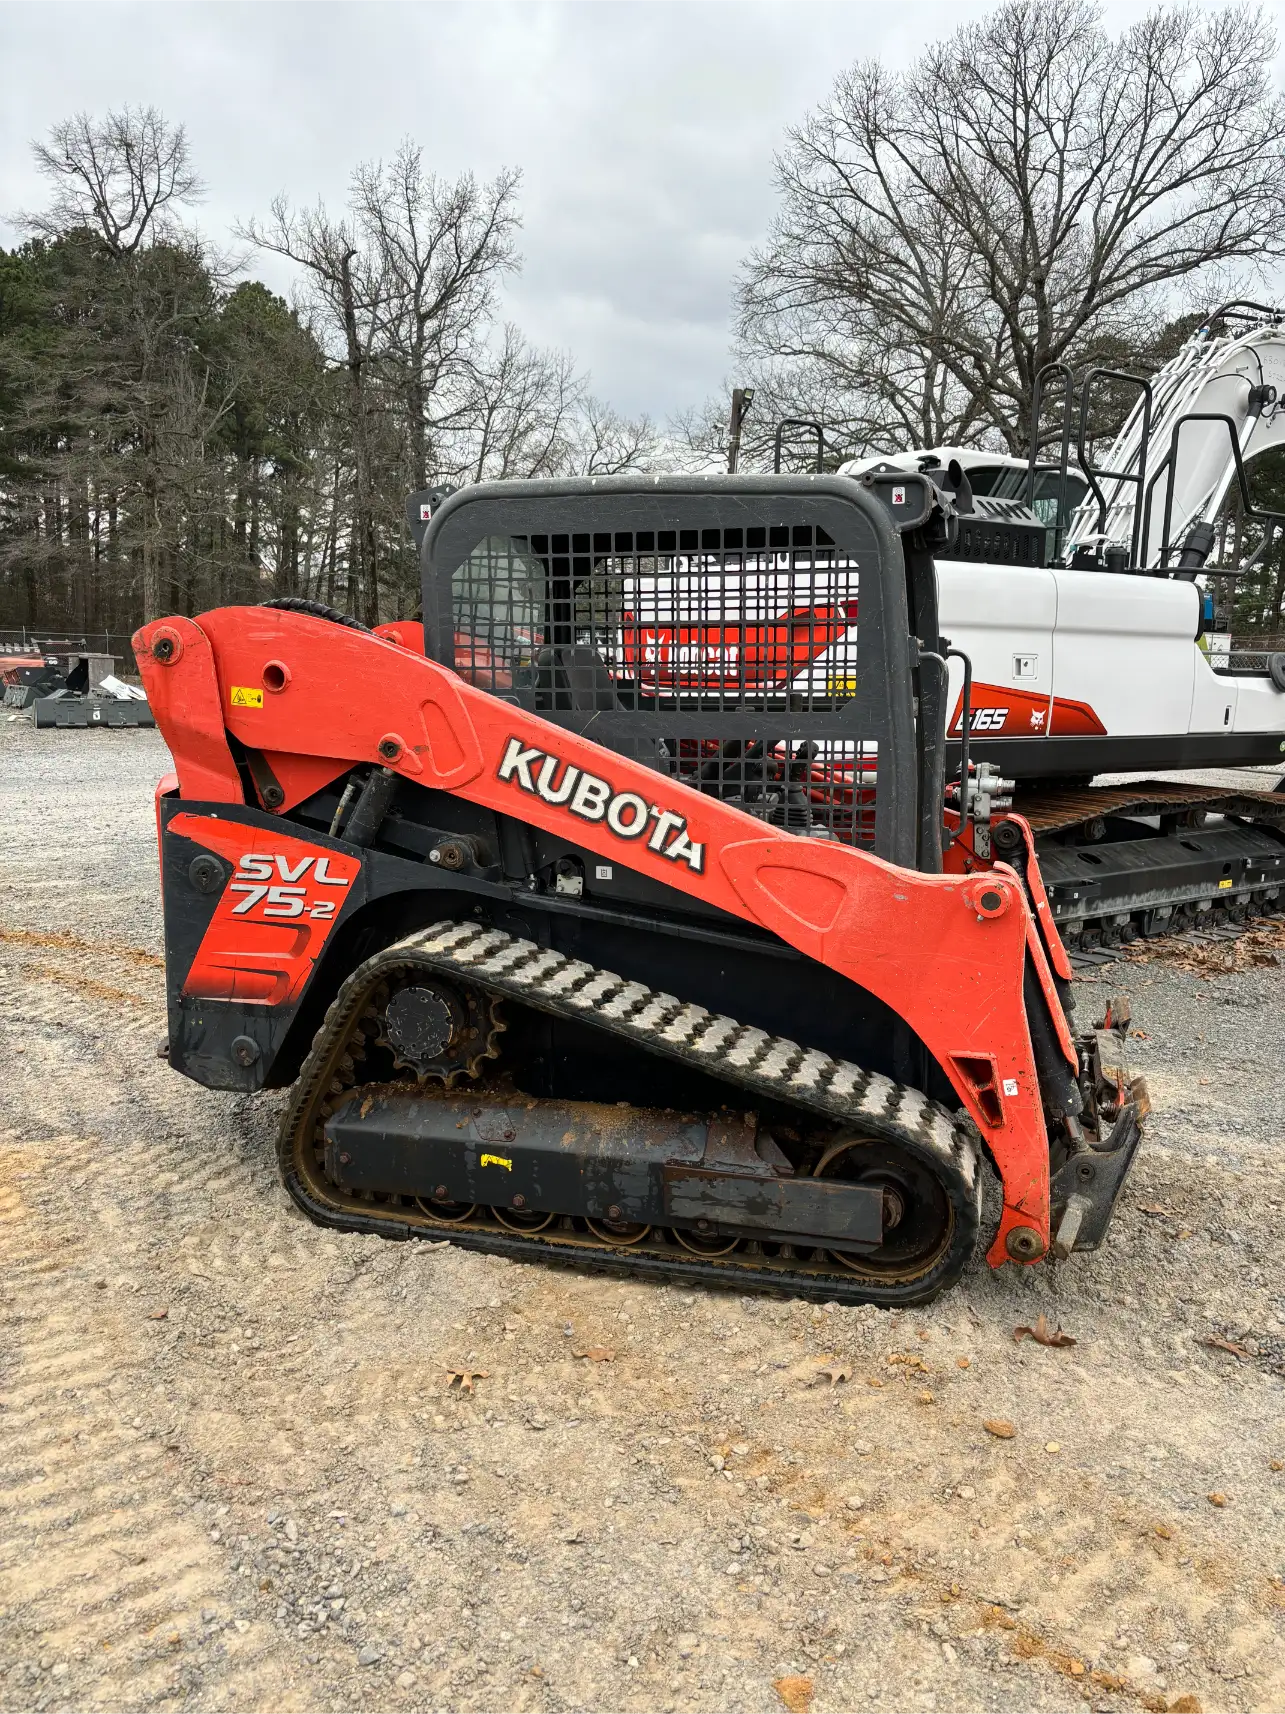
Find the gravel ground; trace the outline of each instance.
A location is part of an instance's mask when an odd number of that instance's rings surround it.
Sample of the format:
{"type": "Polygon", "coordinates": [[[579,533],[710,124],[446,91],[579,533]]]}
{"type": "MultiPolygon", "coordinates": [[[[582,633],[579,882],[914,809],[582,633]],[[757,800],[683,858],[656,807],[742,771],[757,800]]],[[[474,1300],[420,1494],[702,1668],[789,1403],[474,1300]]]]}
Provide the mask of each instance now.
{"type": "Polygon", "coordinates": [[[1157,1111],[1106,1249],[1056,1267],[975,1271],[932,1308],[900,1315],[670,1289],[318,1231],[294,1211],[277,1184],[271,1144],[282,1100],[206,1093],[156,1059],[164,999],[151,789],[168,760],[154,732],[40,732],[16,720],[0,725],[0,1314],[0,1705],[13,1709],[779,1709],[1039,1709],[1263,1710],[1285,1708],[1285,1158],[1280,1147],[1285,961],[1209,976],[1157,959],[1085,981],[1082,1012],[1126,986],[1157,1111]],[[1078,1343],[1054,1349],[1012,1336],[1042,1313],[1078,1343]],[[465,1395],[445,1381],[459,1367],[483,1372],[465,1395]]]}
{"type": "Polygon", "coordinates": [[[1104,785],[1115,785],[1150,779],[1179,782],[1251,791],[1274,791],[1282,777],[1282,767],[1272,764],[1251,767],[1180,771],[1151,771],[1098,776],[1096,783],[1104,785]]]}

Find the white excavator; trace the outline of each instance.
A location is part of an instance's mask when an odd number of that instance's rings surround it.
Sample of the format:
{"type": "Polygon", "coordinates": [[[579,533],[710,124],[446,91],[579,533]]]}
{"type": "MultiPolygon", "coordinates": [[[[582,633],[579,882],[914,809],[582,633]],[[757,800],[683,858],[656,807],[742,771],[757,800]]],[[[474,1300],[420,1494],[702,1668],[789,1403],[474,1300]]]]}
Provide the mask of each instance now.
{"type": "Polygon", "coordinates": [[[1285,795],[1163,782],[1093,786],[1095,775],[1285,764],[1285,653],[1233,654],[1211,646],[1214,580],[1239,575],[1270,551],[1285,518],[1253,505],[1253,461],[1285,442],[1285,311],[1235,302],[1208,319],[1165,367],[1149,379],[1095,368],[1075,387],[1068,368],[1054,364],[1038,378],[1033,418],[1044,422],[1046,394],[1061,394],[1060,456],[1050,463],[949,446],[848,462],[841,473],[859,477],[879,468],[929,472],[955,495],[960,518],[955,544],[936,553],[941,630],[962,658],[951,659],[950,734],[967,738],[970,763],[1014,783],[1013,807],[1031,821],[1056,918],[1070,947],[1087,949],[1285,907],[1285,795]],[[1096,388],[1134,389],[1137,399],[1103,466],[1093,464],[1085,439],[1096,388]],[[1235,487],[1259,545],[1245,564],[1218,564],[1228,500],[1235,487]]]}

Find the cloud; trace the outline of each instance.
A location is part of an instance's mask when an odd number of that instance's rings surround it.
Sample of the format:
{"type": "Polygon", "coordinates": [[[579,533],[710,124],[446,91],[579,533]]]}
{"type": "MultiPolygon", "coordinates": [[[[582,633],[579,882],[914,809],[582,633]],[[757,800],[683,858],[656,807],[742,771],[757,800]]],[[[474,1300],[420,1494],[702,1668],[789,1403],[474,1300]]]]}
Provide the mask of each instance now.
{"type": "MultiPolygon", "coordinates": [[[[209,195],[198,220],[216,243],[227,244],[233,223],[264,211],[278,189],[297,202],[341,202],[354,163],[390,153],[410,134],[438,172],[489,175],[502,164],[523,168],[523,275],[507,289],[505,309],[533,340],[569,348],[616,408],[661,416],[704,399],[725,377],[732,284],[740,257],[763,235],[772,212],[771,160],[785,127],[823,97],[838,70],[865,53],[905,64],[928,36],[943,35],[982,5],[927,2],[899,17],[888,9],[802,0],[781,4],[668,4],[650,4],[12,5],[0,7],[0,55],[6,95],[0,106],[0,212],[40,205],[44,189],[31,164],[29,140],[72,111],[143,102],[186,124],[209,195]]],[[[256,257],[251,268],[280,291],[290,286],[285,263],[256,257]]],[[[17,238],[0,216],[0,244],[17,238]]]]}

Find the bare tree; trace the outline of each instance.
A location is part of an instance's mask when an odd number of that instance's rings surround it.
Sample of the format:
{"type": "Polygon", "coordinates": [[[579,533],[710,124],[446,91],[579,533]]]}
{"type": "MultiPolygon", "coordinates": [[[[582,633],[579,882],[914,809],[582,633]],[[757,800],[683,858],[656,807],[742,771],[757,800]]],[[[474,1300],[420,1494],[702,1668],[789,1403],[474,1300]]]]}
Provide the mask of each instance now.
{"type": "Polygon", "coordinates": [[[568,352],[530,346],[514,324],[505,324],[498,342],[479,353],[469,391],[461,397],[452,434],[441,439],[444,462],[454,476],[474,481],[619,474],[655,469],[664,461],[661,438],[646,415],[629,419],[588,392],[588,382],[568,352]]]}
{"type": "Polygon", "coordinates": [[[514,249],[520,173],[504,169],[491,183],[480,186],[470,173],[449,184],[424,171],[421,148],[406,140],[390,164],[361,164],[353,176],[353,205],[357,221],[380,260],[381,295],[377,311],[381,368],[401,398],[408,441],[410,486],[429,485],[433,429],[456,418],[459,401],[455,386],[471,365],[493,310],[495,282],[518,265],[514,249]]]}
{"type": "Polygon", "coordinates": [[[757,366],[783,365],[872,442],[999,439],[1014,451],[1025,442],[1035,375],[1045,363],[1115,355],[1145,341],[1172,307],[1174,294],[1220,269],[1256,272],[1285,252],[1285,103],[1271,84],[1276,38],[1264,12],[1244,4],[1209,12],[1188,3],[1158,8],[1112,39],[1092,5],[1013,0],[930,48],[901,76],[870,60],[841,75],[824,104],[792,133],[776,167],[782,203],[767,244],[749,258],[741,279],[739,328],[744,354],[757,366]]]}
{"type": "Polygon", "coordinates": [[[47,141],[32,144],[39,171],[52,183],[52,197],[47,209],[21,217],[28,230],[51,239],[81,227],[97,232],[113,257],[133,255],[147,242],[172,235],[178,206],[199,201],[205,189],[191,162],[185,127],[169,125],[158,109],[124,107],[100,119],[83,112],[52,127],[47,141]]]}
{"type": "MultiPolygon", "coordinates": [[[[482,187],[468,174],[449,184],[424,171],[421,150],[407,140],[390,163],[361,164],[353,174],[348,210],[337,218],[322,206],[298,212],[279,196],[265,225],[251,220],[240,232],[254,245],[291,259],[307,271],[311,301],[346,379],[347,444],[352,464],[350,591],[368,622],[379,612],[381,579],[407,558],[400,525],[403,493],[443,473],[442,460],[478,400],[479,375],[487,370],[485,339],[497,280],[516,264],[513,244],[519,174],[507,171],[482,187]]],[[[494,413],[500,402],[491,396],[481,407],[494,413]]],[[[524,377],[521,365],[503,373],[524,377]]]]}
{"type": "Polygon", "coordinates": [[[569,473],[581,476],[609,475],[652,471],[662,463],[661,439],[650,419],[645,414],[635,418],[624,417],[609,405],[591,395],[586,395],[580,400],[571,431],[569,449],[569,473]]]}
{"type": "Polygon", "coordinates": [[[532,348],[513,324],[505,324],[497,350],[484,352],[474,368],[472,390],[462,414],[460,443],[466,459],[459,471],[475,481],[555,476],[566,473],[570,460],[570,442],[584,385],[568,353],[532,348]]]}
{"type": "Polygon", "coordinates": [[[336,340],[347,383],[348,442],[353,464],[349,593],[368,623],[376,623],[379,610],[379,546],[375,515],[376,478],[374,449],[378,431],[371,418],[382,406],[368,376],[377,334],[384,291],[380,254],[363,238],[354,219],[335,219],[322,205],[296,212],[283,194],[273,200],[269,222],[264,226],[251,219],[239,233],[255,246],[287,258],[305,269],[331,338],[336,340]]]}

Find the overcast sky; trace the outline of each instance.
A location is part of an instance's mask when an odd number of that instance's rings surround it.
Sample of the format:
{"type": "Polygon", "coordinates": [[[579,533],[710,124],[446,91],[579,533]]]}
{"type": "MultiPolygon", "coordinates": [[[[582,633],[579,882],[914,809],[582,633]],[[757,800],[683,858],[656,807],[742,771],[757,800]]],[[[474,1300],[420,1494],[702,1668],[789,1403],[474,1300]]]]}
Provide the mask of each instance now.
{"type": "MultiPolygon", "coordinates": [[[[923,0],[899,6],[800,0],[771,3],[425,4],[23,5],[0,2],[0,245],[19,236],[5,217],[43,200],[28,143],[72,111],[151,103],[187,126],[196,165],[210,188],[198,222],[216,242],[227,243],[233,222],[264,213],[274,192],[339,205],[354,162],[388,155],[409,134],[443,175],[515,165],[523,169],[523,274],[507,288],[505,310],[537,341],[567,347],[592,374],[595,391],[622,409],[664,417],[717,391],[728,374],[729,303],[738,262],[765,231],[773,209],[772,156],[786,129],[824,96],[838,70],[868,53],[904,65],[925,42],[986,8],[969,0],[923,0]]],[[[249,267],[280,290],[289,290],[284,264],[255,257],[249,267]]],[[[1113,0],[1107,15],[1116,27],[1144,9],[1132,0],[1113,0]]]]}

